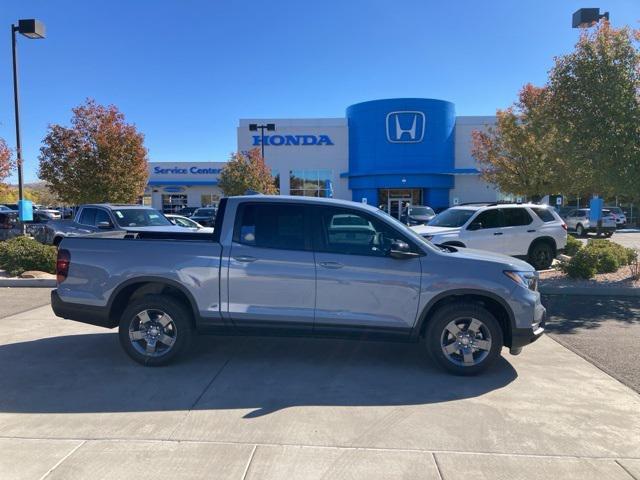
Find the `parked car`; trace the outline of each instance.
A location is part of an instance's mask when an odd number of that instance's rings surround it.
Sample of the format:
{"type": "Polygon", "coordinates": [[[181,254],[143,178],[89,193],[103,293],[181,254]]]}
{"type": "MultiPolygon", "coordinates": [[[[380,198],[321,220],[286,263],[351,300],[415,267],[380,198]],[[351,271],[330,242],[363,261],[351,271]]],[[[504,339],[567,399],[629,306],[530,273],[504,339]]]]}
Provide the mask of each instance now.
{"type": "Polygon", "coordinates": [[[580,237],[585,236],[589,233],[594,233],[603,234],[607,237],[611,237],[616,229],[616,221],[614,217],[608,209],[602,209],[602,220],[599,222],[594,222],[590,221],[590,209],[589,208],[572,210],[567,216],[566,221],[569,231],[575,231],[576,235],[580,237]]]}
{"type": "Polygon", "coordinates": [[[567,235],[567,228],[564,222],[553,209],[543,205],[529,204],[473,204],[453,207],[439,214],[425,226],[412,227],[418,234],[437,244],[478,249],[504,254],[525,259],[538,270],[547,269],[559,251],[566,247],[567,235]]]}
{"type": "Polygon", "coordinates": [[[4,205],[0,205],[0,212],[10,212],[15,211],[4,205]]]}
{"type": "Polygon", "coordinates": [[[134,231],[184,231],[182,228],[174,225],[158,211],[149,207],[137,205],[95,204],[80,206],[73,221],[67,220],[50,221],[47,225],[47,243],[58,245],[62,239],[68,236],[83,236],[95,234],[102,236],[121,237],[121,232],[134,231]]]}
{"type": "Polygon", "coordinates": [[[191,231],[197,231],[203,233],[213,233],[213,227],[205,227],[201,225],[195,221],[189,218],[180,215],[172,214],[165,214],[165,217],[173,224],[190,230],[191,231]]]}
{"type": "Polygon", "coordinates": [[[614,218],[616,223],[616,228],[624,228],[627,224],[627,218],[624,212],[621,207],[612,206],[614,207],[605,207],[605,209],[609,210],[611,214],[614,218]]]}
{"type": "Polygon", "coordinates": [[[186,217],[191,217],[194,213],[200,207],[184,207],[182,208],[175,213],[179,215],[186,217]]]}
{"type": "Polygon", "coordinates": [[[425,225],[432,219],[436,216],[434,210],[427,206],[417,205],[413,205],[404,209],[400,219],[402,222],[410,226],[421,225],[425,225]]]}
{"type": "Polygon", "coordinates": [[[215,223],[217,209],[213,207],[203,207],[196,210],[190,218],[203,226],[209,227],[213,227],[215,223]]]}
{"type": "Polygon", "coordinates": [[[146,366],[165,365],[186,350],[193,331],[236,334],[266,334],[387,338],[424,343],[426,350],[440,366],[455,374],[472,375],[485,369],[500,356],[503,345],[514,355],[543,334],[546,313],[537,290],[538,275],[529,264],[511,257],[468,249],[437,247],[385,213],[365,204],[322,198],[274,196],[239,196],[222,199],[213,234],[144,231],[135,238],[64,238],[59,246],[57,264],[57,289],[52,291],[51,302],[56,316],[109,328],[118,327],[121,346],[132,359],[146,366]],[[331,228],[354,226],[366,230],[367,242],[359,236],[332,235],[331,228]]]}
{"type": "Polygon", "coordinates": [[[20,230],[18,228],[18,212],[12,210],[7,208],[8,209],[0,209],[0,241],[7,240],[15,236],[20,234],[20,230]]]}
{"type": "Polygon", "coordinates": [[[45,217],[51,220],[57,220],[61,219],[62,216],[60,211],[53,209],[43,208],[39,208],[34,210],[34,216],[36,212],[40,214],[41,217],[45,217]]]}

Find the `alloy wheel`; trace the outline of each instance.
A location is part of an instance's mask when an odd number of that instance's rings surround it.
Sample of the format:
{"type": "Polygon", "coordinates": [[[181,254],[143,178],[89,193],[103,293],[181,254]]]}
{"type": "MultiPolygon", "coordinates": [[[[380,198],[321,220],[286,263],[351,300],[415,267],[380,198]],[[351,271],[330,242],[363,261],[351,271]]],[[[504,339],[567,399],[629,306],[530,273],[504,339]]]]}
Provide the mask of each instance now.
{"type": "Polygon", "coordinates": [[[158,357],[167,354],[173,347],[177,338],[177,328],[175,323],[171,317],[164,311],[156,309],[146,309],[137,314],[131,322],[129,328],[129,339],[133,347],[141,354],[150,357],[158,357]]]}
{"type": "Polygon", "coordinates": [[[440,341],[442,350],[446,358],[455,365],[466,367],[474,366],[480,364],[489,354],[492,344],[492,340],[490,332],[487,326],[481,321],[476,318],[466,317],[461,317],[448,323],[442,332],[440,341]]]}

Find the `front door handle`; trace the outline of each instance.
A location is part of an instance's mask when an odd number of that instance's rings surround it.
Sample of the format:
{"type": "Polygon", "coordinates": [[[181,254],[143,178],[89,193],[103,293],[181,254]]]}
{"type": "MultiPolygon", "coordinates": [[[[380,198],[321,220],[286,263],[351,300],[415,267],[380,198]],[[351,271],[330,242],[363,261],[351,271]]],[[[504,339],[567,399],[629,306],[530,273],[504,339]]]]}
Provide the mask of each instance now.
{"type": "Polygon", "coordinates": [[[331,269],[339,269],[343,267],[343,264],[336,262],[329,261],[327,262],[319,262],[319,265],[324,268],[331,269]]]}
{"type": "Polygon", "coordinates": [[[495,236],[499,235],[503,235],[503,233],[501,232],[494,232],[494,235],[497,235],[495,236]]]}
{"type": "Polygon", "coordinates": [[[535,229],[531,229],[526,231],[529,233],[532,233],[537,231],[535,229]]]}
{"type": "Polygon", "coordinates": [[[239,262],[245,263],[249,263],[253,262],[257,260],[257,258],[252,256],[234,256],[233,259],[239,262]]]}

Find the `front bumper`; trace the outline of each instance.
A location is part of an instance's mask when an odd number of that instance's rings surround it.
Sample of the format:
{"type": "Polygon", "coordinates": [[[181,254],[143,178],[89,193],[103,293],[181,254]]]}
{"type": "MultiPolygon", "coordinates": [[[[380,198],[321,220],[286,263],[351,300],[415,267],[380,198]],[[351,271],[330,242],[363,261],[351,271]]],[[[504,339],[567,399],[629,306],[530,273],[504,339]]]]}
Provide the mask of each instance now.
{"type": "Polygon", "coordinates": [[[544,307],[540,306],[540,308],[536,310],[536,317],[531,327],[525,328],[515,328],[512,330],[511,341],[511,345],[509,345],[512,351],[521,349],[521,348],[534,342],[542,336],[545,330],[544,328],[547,320],[547,313],[544,307]]]}

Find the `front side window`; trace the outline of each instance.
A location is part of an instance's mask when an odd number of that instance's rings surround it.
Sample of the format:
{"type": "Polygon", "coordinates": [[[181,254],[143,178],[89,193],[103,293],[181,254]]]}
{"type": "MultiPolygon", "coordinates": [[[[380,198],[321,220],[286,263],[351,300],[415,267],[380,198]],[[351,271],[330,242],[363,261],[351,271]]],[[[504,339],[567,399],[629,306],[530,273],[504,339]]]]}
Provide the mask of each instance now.
{"type": "Polygon", "coordinates": [[[320,230],[314,237],[318,242],[316,248],[320,251],[342,254],[349,254],[373,256],[388,256],[392,243],[399,241],[411,244],[404,236],[387,224],[376,218],[361,212],[341,208],[329,207],[319,207],[316,211],[320,214],[315,216],[316,222],[316,228],[320,230]]]}
{"type": "Polygon", "coordinates": [[[111,224],[111,220],[107,212],[103,210],[97,209],[95,212],[95,224],[96,226],[104,222],[111,224]]]}
{"type": "Polygon", "coordinates": [[[263,248],[272,248],[288,250],[311,250],[311,244],[305,240],[305,206],[282,203],[256,203],[243,205],[239,208],[236,223],[236,229],[234,233],[234,241],[247,245],[263,248]]]}
{"type": "Polygon", "coordinates": [[[529,225],[532,221],[532,218],[525,208],[507,208],[501,209],[504,216],[505,226],[509,227],[529,225]]]}
{"type": "Polygon", "coordinates": [[[472,224],[480,224],[482,229],[487,229],[500,228],[504,226],[504,217],[501,209],[491,209],[480,213],[472,222],[472,224]]]}

